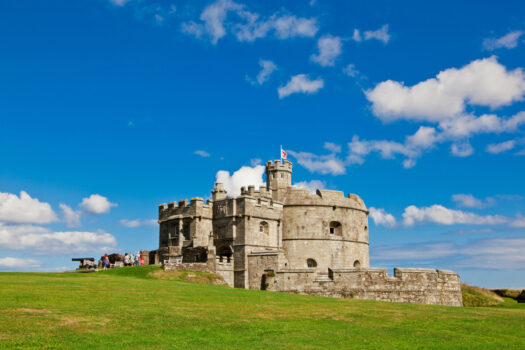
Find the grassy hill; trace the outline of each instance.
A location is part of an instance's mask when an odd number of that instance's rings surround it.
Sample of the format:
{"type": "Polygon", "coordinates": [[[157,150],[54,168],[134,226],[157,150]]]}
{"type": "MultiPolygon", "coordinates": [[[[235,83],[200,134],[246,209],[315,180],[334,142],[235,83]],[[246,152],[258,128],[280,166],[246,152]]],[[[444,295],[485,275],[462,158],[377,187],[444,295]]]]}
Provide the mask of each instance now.
{"type": "Polygon", "coordinates": [[[111,349],[115,348],[138,349],[237,349],[241,348],[262,349],[480,349],[525,349],[525,305],[506,301],[498,307],[467,307],[461,308],[340,299],[235,289],[215,284],[222,282],[213,275],[191,272],[165,273],[153,265],[86,274],[46,273],[0,273],[0,348],[111,349]]]}

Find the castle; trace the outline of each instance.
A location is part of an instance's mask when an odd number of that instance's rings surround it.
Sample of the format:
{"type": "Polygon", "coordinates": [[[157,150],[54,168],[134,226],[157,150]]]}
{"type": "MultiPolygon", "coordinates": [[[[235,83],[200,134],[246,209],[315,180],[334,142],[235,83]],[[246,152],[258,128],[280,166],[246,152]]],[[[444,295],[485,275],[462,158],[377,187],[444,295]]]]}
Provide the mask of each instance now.
{"type": "Polygon", "coordinates": [[[150,262],[163,263],[164,270],[177,269],[210,271],[221,275],[230,287],[300,293],[326,296],[458,306],[462,305],[461,289],[459,276],[451,271],[427,269],[395,268],[393,276],[388,276],[386,268],[371,268],[369,261],[369,244],[368,211],[363,201],[358,195],[329,190],[318,190],[313,195],[307,190],[291,186],[292,162],[278,160],[266,162],[266,186],[256,189],[252,186],[242,187],[239,196],[229,197],[222,184],[217,182],[211,193],[212,199],[205,202],[200,197],[159,205],[159,219],[160,229],[158,250],[151,252],[150,262]]]}

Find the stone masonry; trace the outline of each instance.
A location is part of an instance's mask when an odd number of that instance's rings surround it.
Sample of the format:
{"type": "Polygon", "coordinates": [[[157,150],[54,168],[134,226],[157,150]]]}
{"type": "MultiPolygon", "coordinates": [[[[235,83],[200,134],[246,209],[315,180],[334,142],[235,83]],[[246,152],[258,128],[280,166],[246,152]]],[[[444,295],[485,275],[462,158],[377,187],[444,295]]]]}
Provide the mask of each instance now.
{"type": "Polygon", "coordinates": [[[370,268],[369,250],[368,211],[362,199],[353,193],[346,196],[341,191],[317,190],[315,194],[291,186],[292,162],[275,160],[266,163],[266,187],[255,188],[251,186],[241,188],[241,195],[234,197],[228,196],[221,183],[216,183],[211,193],[213,198],[205,202],[197,197],[159,206],[159,249],[150,253],[150,263],[163,263],[164,269],[177,269],[209,271],[221,275],[230,286],[238,288],[257,289],[336,297],[457,306],[463,305],[459,276],[451,271],[427,269],[395,268],[393,276],[388,276],[386,268],[370,268]]]}

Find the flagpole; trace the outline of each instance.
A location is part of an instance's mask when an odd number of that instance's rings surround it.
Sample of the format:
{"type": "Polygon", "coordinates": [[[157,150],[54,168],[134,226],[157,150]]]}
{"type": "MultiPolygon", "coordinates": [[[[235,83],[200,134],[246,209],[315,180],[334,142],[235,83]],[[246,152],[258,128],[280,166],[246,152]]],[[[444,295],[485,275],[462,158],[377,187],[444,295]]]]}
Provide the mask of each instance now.
{"type": "Polygon", "coordinates": [[[282,145],[280,145],[280,163],[283,164],[282,159],[282,145]]]}

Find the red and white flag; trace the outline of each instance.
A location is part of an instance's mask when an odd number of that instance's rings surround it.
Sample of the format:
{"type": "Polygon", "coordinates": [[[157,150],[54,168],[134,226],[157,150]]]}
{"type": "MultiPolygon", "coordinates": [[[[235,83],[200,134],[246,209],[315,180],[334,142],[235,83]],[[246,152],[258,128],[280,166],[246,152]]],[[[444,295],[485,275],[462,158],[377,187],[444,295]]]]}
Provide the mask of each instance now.
{"type": "Polygon", "coordinates": [[[286,151],[282,149],[282,146],[281,149],[281,159],[287,159],[287,155],[286,151]]]}

